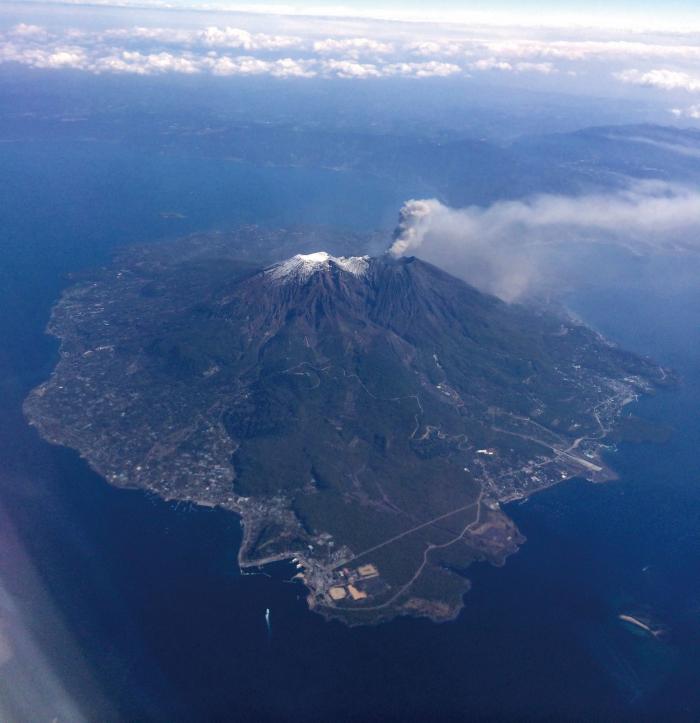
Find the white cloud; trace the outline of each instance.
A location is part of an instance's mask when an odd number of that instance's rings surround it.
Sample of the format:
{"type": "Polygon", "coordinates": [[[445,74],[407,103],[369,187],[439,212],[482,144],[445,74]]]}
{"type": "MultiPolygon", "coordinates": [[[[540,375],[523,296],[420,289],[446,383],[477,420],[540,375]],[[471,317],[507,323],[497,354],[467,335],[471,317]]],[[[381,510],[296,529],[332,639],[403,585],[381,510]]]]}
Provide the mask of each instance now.
{"type": "Polygon", "coordinates": [[[194,74],[207,71],[218,76],[243,76],[266,75],[279,78],[300,77],[312,77],[316,74],[308,61],[298,61],[288,58],[278,59],[271,61],[248,56],[215,56],[175,55],[170,53],[144,54],[136,52],[125,51],[119,54],[101,58],[90,68],[94,72],[130,73],[140,75],[149,75],[167,73],[194,74]]]}
{"type": "Polygon", "coordinates": [[[509,62],[491,57],[492,58],[484,58],[470,64],[470,67],[475,70],[486,71],[494,70],[509,71],[514,70],[513,65],[509,62]]]}
{"type": "Polygon", "coordinates": [[[461,72],[460,66],[453,64],[434,61],[419,63],[419,62],[380,64],[374,64],[360,63],[348,60],[332,59],[321,63],[322,72],[342,78],[375,78],[396,76],[417,78],[446,77],[461,72]]]}
{"type": "Polygon", "coordinates": [[[623,82],[632,84],[666,90],[683,90],[691,92],[695,92],[700,91],[700,76],[696,75],[692,75],[683,71],[664,69],[653,69],[645,72],[635,69],[630,69],[616,73],[614,76],[623,82]]]}
{"type": "Polygon", "coordinates": [[[57,48],[54,52],[48,53],[42,60],[35,63],[36,67],[55,68],[64,68],[66,67],[79,68],[84,66],[86,62],[86,57],[81,48],[57,48]]]}
{"type": "Polygon", "coordinates": [[[394,52],[393,44],[378,41],[373,39],[360,37],[354,38],[342,38],[340,39],[328,38],[314,42],[312,47],[315,52],[322,55],[336,55],[346,56],[350,58],[357,59],[362,56],[373,55],[386,55],[394,52]]]}
{"type": "Polygon", "coordinates": [[[505,60],[490,57],[481,59],[473,62],[469,65],[473,69],[483,71],[495,70],[513,72],[532,72],[544,74],[549,74],[557,71],[551,62],[542,62],[538,63],[523,61],[513,63],[505,60]]]}
{"type": "Polygon", "coordinates": [[[89,58],[82,48],[74,46],[55,46],[51,48],[33,47],[27,47],[11,43],[5,43],[0,48],[0,62],[16,62],[36,68],[47,69],[62,69],[69,68],[83,70],[88,69],[90,64],[89,58]]]}
{"type": "Polygon", "coordinates": [[[90,53],[78,46],[24,46],[12,43],[0,44],[0,63],[15,62],[37,68],[51,69],[70,68],[99,74],[108,73],[141,75],[210,73],[220,76],[266,75],[281,78],[301,78],[326,77],[362,79],[400,76],[414,78],[446,77],[462,71],[458,65],[436,61],[399,63],[361,63],[350,59],[282,58],[269,59],[246,55],[220,55],[213,51],[206,53],[185,52],[179,53],[162,51],[149,53],[133,50],[106,48],[90,53]]]}
{"type": "Polygon", "coordinates": [[[302,42],[300,38],[281,35],[272,35],[261,33],[253,34],[243,29],[231,27],[220,28],[212,26],[205,29],[201,34],[202,41],[207,45],[214,47],[227,47],[240,48],[246,50],[281,50],[300,46],[302,42]]]}
{"type": "Polygon", "coordinates": [[[405,62],[386,65],[381,69],[382,75],[396,75],[419,78],[440,77],[446,77],[461,72],[462,68],[456,64],[434,61],[427,62],[405,62]]]}
{"type": "MultiPolygon", "coordinates": [[[[253,33],[240,27],[211,25],[205,28],[148,27],[140,26],[108,29],[95,34],[78,31],[78,35],[98,41],[120,40],[127,42],[150,41],[166,44],[199,45],[234,48],[250,51],[264,50],[307,49],[319,55],[330,55],[357,59],[363,56],[380,56],[393,54],[414,55],[437,58],[462,54],[480,56],[486,59],[495,57],[504,61],[535,60],[593,61],[614,59],[621,61],[636,59],[649,60],[663,59],[678,62],[694,62],[700,60],[700,44],[666,42],[619,39],[608,40],[507,37],[481,38],[471,34],[462,38],[434,37],[435,27],[418,40],[391,41],[381,37],[328,37],[312,40],[285,34],[253,33]]],[[[49,37],[47,30],[40,26],[21,23],[9,31],[12,35],[38,39],[49,37]]],[[[379,24],[372,29],[387,33],[389,25],[379,24]]],[[[304,29],[313,34],[313,24],[304,29]]],[[[521,34],[528,29],[521,28],[514,32],[521,34]]]]}
{"type": "Polygon", "coordinates": [[[223,76],[242,75],[269,75],[280,78],[299,77],[305,78],[314,77],[317,72],[312,69],[310,61],[298,61],[288,58],[271,61],[263,60],[248,56],[230,57],[224,56],[209,60],[208,66],[215,75],[223,76]]]}
{"type": "Polygon", "coordinates": [[[272,65],[271,75],[278,77],[303,77],[307,78],[316,76],[316,71],[312,69],[313,61],[297,61],[290,58],[275,60],[272,65]]]}
{"type": "Polygon", "coordinates": [[[405,51],[413,55],[428,57],[453,56],[465,52],[463,44],[449,41],[445,41],[425,40],[426,41],[410,42],[404,46],[405,51]]]}
{"type": "Polygon", "coordinates": [[[590,39],[580,40],[532,39],[514,38],[479,42],[474,43],[475,47],[481,47],[482,51],[495,56],[509,58],[534,58],[575,61],[616,59],[622,61],[633,59],[657,60],[661,58],[678,61],[700,61],[700,46],[680,43],[661,43],[652,41],[646,42],[619,39],[611,40],[600,40],[590,39]]]}
{"type": "Polygon", "coordinates": [[[127,73],[145,75],[167,73],[195,74],[201,71],[201,66],[196,58],[163,52],[155,54],[146,54],[130,51],[124,51],[118,54],[102,57],[92,64],[90,71],[98,73],[104,72],[127,73]]]}
{"type": "Polygon", "coordinates": [[[43,27],[26,25],[17,25],[7,34],[3,42],[0,34],[0,62],[15,62],[39,68],[73,68],[95,73],[113,73],[148,75],[171,73],[188,74],[207,72],[220,76],[263,75],[285,78],[333,77],[362,79],[399,76],[415,78],[445,77],[462,71],[458,65],[435,60],[416,62],[387,58],[396,51],[392,44],[364,37],[327,38],[313,41],[282,34],[253,33],[237,27],[212,25],[200,29],[137,26],[104,30],[94,33],[72,28],[54,37],[43,27]],[[297,54],[312,53],[311,57],[273,57],[282,50],[294,50],[297,54]],[[222,51],[233,48],[243,50],[245,54],[231,55],[222,51]],[[72,39],[70,46],[60,42],[61,37],[72,39]],[[371,61],[359,60],[360,56],[369,56],[371,61]]]}
{"type": "Polygon", "coordinates": [[[199,45],[217,48],[234,48],[249,51],[265,50],[271,51],[302,47],[303,43],[301,38],[283,35],[274,35],[263,33],[252,33],[244,29],[230,26],[211,26],[201,29],[189,29],[161,27],[137,27],[112,29],[97,34],[96,38],[100,40],[145,41],[153,41],[164,44],[199,45]]]}
{"type": "Polygon", "coordinates": [[[577,196],[542,195],[523,201],[501,201],[487,207],[449,208],[435,199],[411,200],[404,205],[392,252],[395,256],[416,255],[444,268],[479,288],[509,301],[514,300],[534,290],[548,287],[556,278],[563,276],[562,257],[573,259],[578,248],[600,243],[618,245],[638,254],[662,251],[700,251],[700,191],[660,182],[637,183],[624,191],[577,196]]]}
{"type": "Polygon", "coordinates": [[[146,53],[135,50],[100,48],[91,52],[79,46],[40,44],[25,45],[7,42],[0,45],[0,63],[14,62],[42,69],[73,69],[99,74],[107,73],[141,75],[154,75],[170,73],[189,74],[208,72],[217,75],[268,75],[281,78],[294,77],[312,77],[317,74],[313,67],[315,61],[286,58],[266,60],[248,56],[220,56],[215,53],[199,54],[191,52],[176,53],[168,52],[146,53]]]}
{"type": "Polygon", "coordinates": [[[372,78],[380,77],[382,73],[375,64],[364,64],[348,60],[329,60],[322,63],[322,67],[325,72],[336,76],[340,78],[372,78]]]}

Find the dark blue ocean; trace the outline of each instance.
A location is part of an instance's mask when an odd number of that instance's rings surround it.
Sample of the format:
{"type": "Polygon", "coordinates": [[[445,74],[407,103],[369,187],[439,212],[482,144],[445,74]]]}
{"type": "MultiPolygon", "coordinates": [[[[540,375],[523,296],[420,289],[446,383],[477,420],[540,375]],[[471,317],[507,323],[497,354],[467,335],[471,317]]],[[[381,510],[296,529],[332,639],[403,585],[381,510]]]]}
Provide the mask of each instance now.
{"type": "Polygon", "coordinates": [[[106,263],[114,246],[247,222],[337,224],[361,229],[390,228],[402,201],[421,190],[345,173],[250,167],[218,161],[146,154],[112,144],[0,144],[0,629],[14,650],[0,666],[0,694],[15,705],[22,701],[48,720],[61,703],[93,720],[436,720],[459,719],[700,720],[700,283],[674,283],[673,261],[645,271],[648,282],[580,290],[569,302],[594,326],[623,345],[674,367],[681,376],[680,388],[637,403],[635,411],[675,429],[668,444],[624,445],[610,458],[621,478],[604,486],[572,481],[508,509],[529,541],[502,569],[479,564],[468,571],[474,587],[457,622],[441,625],[406,618],[374,628],[349,629],[307,612],[302,587],[286,581],[293,570],[281,564],[265,575],[239,576],[235,562],[241,532],[236,517],[221,512],[166,503],[141,493],[110,488],[71,451],[46,445],[23,420],[20,406],[28,390],[48,376],[56,357],[56,343],[42,331],[68,273],[106,263]],[[648,615],[669,630],[661,640],[636,632],[616,618],[623,611],[648,615]],[[161,211],[184,213],[185,219],[162,219],[161,211]],[[271,631],[265,626],[264,609],[271,609],[271,631]]]}

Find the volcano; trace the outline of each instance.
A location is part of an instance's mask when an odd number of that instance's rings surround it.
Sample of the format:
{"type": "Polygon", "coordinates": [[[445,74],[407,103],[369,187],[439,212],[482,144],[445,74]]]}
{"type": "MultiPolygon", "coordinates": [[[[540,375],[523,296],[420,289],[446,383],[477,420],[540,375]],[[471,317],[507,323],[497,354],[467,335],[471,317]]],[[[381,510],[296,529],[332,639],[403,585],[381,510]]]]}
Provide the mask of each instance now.
{"type": "Polygon", "coordinates": [[[238,564],[254,568],[282,558],[296,561],[313,609],[351,624],[365,624],[405,613],[441,620],[456,616],[469,583],[463,572],[474,559],[501,564],[524,540],[500,506],[575,476],[601,481],[615,476],[600,454],[626,403],[670,380],[666,370],[624,351],[565,314],[499,301],[420,259],[303,253],[273,264],[241,263],[220,239],[212,245],[163,247],[123,254],[112,267],[69,289],[54,309],[50,331],[61,339],[61,358],[51,378],[29,395],[25,412],[46,438],[75,448],[114,485],[147,489],[164,497],[227,508],[241,516],[245,531],[238,564]]]}

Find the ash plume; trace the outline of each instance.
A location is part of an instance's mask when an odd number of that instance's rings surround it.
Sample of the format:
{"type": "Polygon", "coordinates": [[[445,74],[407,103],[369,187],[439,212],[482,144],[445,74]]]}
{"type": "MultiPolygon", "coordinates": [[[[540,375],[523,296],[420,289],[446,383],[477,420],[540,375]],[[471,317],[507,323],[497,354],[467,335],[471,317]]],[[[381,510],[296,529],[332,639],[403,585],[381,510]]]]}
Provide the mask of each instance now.
{"type": "Polygon", "coordinates": [[[390,253],[395,256],[414,255],[441,267],[478,288],[508,301],[566,286],[582,271],[583,265],[592,263],[593,251],[612,248],[636,256],[664,253],[686,253],[700,251],[700,191],[679,185],[655,181],[635,183],[620,191],[573,196],[542,194],[523,200],[497,202],[487,207],[449,208],[436,199],[411,199],[402,206],[390,253]]]}

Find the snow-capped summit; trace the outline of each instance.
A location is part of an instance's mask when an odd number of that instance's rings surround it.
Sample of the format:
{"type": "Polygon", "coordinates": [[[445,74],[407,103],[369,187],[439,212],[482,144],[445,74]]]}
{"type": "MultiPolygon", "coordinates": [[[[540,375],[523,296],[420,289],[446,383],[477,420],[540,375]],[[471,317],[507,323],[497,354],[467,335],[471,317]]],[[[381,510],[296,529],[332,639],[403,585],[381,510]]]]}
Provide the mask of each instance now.
{"type": "Polygon", "coordinates": [[[266,273],[273,279],[283,281],[291,280],[304,282],[314,273],[336,267],[355,276],[362,276],[367,272],[369,256],[339,257],[333,256],[324,251],[320,251],[309,254],[298,254],[267,269],[266,273]]]}

